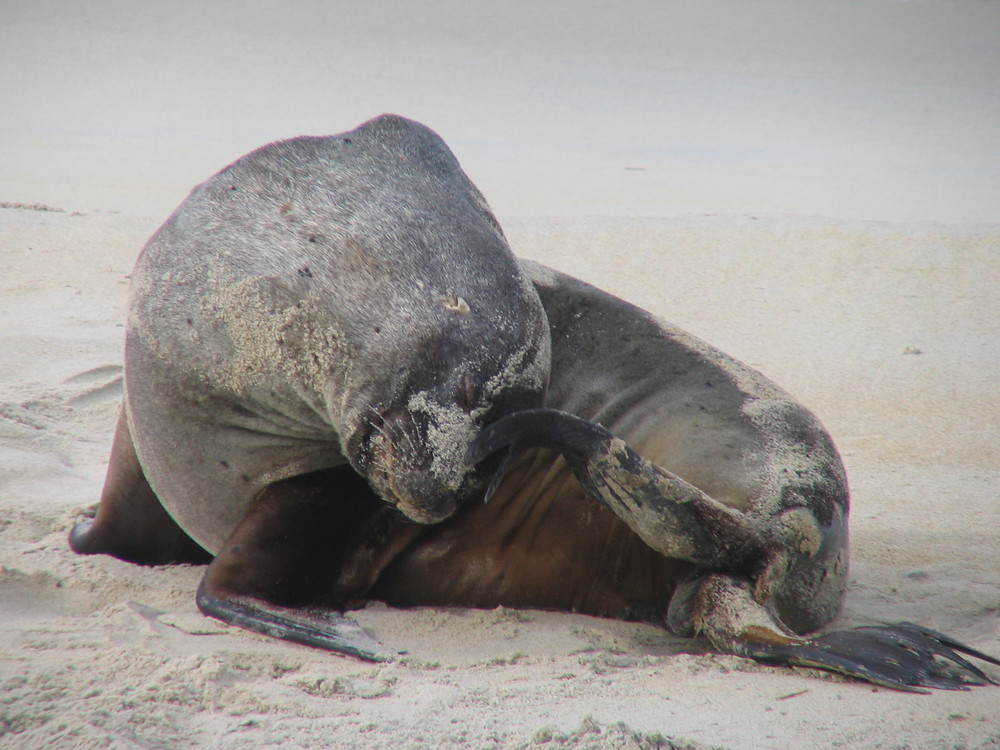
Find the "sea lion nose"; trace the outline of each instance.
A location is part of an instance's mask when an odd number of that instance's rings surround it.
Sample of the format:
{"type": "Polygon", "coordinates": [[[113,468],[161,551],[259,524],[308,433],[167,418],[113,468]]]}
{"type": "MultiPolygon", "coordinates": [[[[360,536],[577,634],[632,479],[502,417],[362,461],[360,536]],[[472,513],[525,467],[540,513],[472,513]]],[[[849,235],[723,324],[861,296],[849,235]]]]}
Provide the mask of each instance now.
{"type": "Polygon", "coordinates": [[[445,520],[455,512],[459,504],[457,495],[443,487],[427,472],[407,472],[397,474],[390,479],[390,486],[396,501],[396,507],[409,519],[422,524],[432,524],[445,520]]]}

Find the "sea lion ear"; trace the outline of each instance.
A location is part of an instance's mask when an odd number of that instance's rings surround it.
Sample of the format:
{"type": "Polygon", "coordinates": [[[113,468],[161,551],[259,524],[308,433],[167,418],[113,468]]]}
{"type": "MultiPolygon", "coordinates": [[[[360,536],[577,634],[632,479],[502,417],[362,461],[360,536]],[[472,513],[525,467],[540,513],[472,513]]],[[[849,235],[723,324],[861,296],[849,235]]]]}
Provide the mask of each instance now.
{"type": "Polygon", "coordinates": [[[465,315],[470,313],[470,307],[466,301],[460,296],[454,295],[450,295],[444,298],[443,303],[444,307],[451,312],[465,315]]]}
{"type": "Polygon", "coordinates": [[[464,371],[460,377],[456,395],[456,401],[465,412],[469,414],[478,406],[481,399],[481,388],[470,371],[464,371]]]}

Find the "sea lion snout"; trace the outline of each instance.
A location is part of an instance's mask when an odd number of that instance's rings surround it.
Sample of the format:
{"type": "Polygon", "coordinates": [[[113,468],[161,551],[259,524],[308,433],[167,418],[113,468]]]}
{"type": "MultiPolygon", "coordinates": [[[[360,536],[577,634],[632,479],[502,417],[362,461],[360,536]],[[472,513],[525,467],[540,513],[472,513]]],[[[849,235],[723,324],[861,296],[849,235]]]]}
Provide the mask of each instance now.
{"type": "Polygon", "coordinates": [[[428,472],[413,472],[390,478],[391,494],[394,498],[396,508],[412,521],[423,524],[434,524],[445,520],[455,513],[460,504],[460,499],[457,494],[441,487],[428,472]]]}
{"type": "Polygon", "coordinates": [[[435,523],[450,517],[469,494],[474,484],[472,467],[466,468],[458,462],[445,458],[460,449],[464,450],[475,431],[468,416],[461,412],[462,419],[448,420],[436,417],[425,409],[404,409],[387,415],[370,418],[348,445],[349,459],[356,470],[365,477],[378,495],[413,521],[426,524],[435,523]]]}

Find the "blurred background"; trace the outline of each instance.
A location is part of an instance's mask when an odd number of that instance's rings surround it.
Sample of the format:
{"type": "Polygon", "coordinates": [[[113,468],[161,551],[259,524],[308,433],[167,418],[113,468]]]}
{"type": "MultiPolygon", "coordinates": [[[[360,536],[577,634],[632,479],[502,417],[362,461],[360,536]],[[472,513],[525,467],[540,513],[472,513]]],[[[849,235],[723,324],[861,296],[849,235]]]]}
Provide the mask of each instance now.
{"type": "Polygon", "coordinates": [[[614,2],[437,0],[433,3],[292,1],[134,3],[127,0],[0,0],[0,201],[40,201],[73,210],[129,210],[165,216],[196,182],[264,142],[296,135],[338,133],[386,110],[423,121],[443,135],[500,216],[574,214],[788,213],[858,219],[982,222],[1000,219],[1000,2],[904,2],[892,0],[614,2]]]}

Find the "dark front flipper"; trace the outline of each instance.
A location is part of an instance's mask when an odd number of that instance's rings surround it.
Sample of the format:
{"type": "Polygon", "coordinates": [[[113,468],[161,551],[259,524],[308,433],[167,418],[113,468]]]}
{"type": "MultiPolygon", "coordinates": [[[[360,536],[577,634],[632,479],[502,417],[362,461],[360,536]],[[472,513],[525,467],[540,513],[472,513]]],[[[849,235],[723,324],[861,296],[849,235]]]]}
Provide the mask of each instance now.
{"type": "Polygon", "coordinates": [[[761,552],[769,530],[746,515],[717,501],[681,478],[643,458],[604,428],[568,413],[549,409],[534,409],[511,414],[486,427],[471,445],[466,459],[474,465],[491,454],[506,451],[500,470],[510,465],[510,459],[519,452],[532,447],[544,447],[562,454],[585,491],[617,515],[648,545],[665,556],[715,567],[736,565],[761,552]]]}
{"type": "Polygon", "coordinates": [[[363,480],[346,466],[305,475],[270,485],[257,499],[208,568],[198,590],[197,604],[205,614],[258,633],[377,661],[391,660],[397,653],[383,647],[341,611],[360,602],[387,559],[396,517],[388,506],[374,495],[363,480]]]}
{"type": "Polygon", "coordinates": [[[801,644],[748,644],[746,655],[760,662],[815,667],[838,672],[884,686],[907,691],[929,693],[925,688],[965,690],[970,687],[997,683],[978,667],[964,658],[963,654],[1000,666],[1000,660],[971,648],[943,634],[911,623],[901,623],[895,626],[864,627],[846,631],[836,631],[801,644]]]}
{"type": "Polygon", "coordinates": [[[151,565],[174,563],[208,563],[212,556],[185,533],[169,515],[160,503],[145,477],[138,460],[126,418],[123,409],[117,424],[104,486],[96,518],[78,523],[69,534],[69,545],[78,554],[108,554],[130,562],[151,565]]]}
{"type": "Polygon", "coordinates": [[[199,609],[205,614],[244,629],[301,644],[346,654],[370,661],[393,661],[401,653],[386,648],[368,633],[353,619],[337,611],[311,608],[292,608],[226,593],[219,595],[211,592],[212,583],[205,578],[199,588],[197,598],[199,609]]]}

